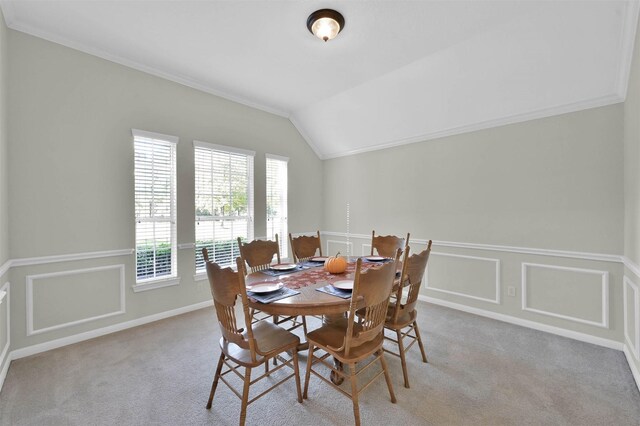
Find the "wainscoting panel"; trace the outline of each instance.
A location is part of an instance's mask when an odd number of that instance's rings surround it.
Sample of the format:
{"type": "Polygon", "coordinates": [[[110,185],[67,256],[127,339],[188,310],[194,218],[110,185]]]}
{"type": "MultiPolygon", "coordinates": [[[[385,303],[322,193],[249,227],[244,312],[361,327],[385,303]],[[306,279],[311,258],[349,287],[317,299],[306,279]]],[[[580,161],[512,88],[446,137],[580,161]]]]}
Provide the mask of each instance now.
{"type": "Polygon", "coordinates": [[[9,290],[10,285],[7,281],[0,289],[0,293],[4,294],[3,298],[0,302],[0,389],[2,386],[3,381],[2,366],[3,362],[6,358],[9,352],[10,340],[10,288],[9,290]]]}
{"type": "Polygon", "coordinates": [[[623,280],[623,292],[624,314],[624,329],[625,343],[627,344],[636,360],[640,360],[640,290],[638,286],[627,277],[625,276],[623,280]]]}
{"type": "Polygon", "coordinates": [[[500,304],[501,292],[500,276],[501,272],[499,259],[436,252],[432,251],[430,257],[424,285],[426,289],[439,292],[446,293],[496,304],[500,304]]]}
{"type": "Polygon", "coordinates": [[[123,264],[32,275],[26,276],[27,330],[27,336],[38,334],[95,320],[125,313],[125,268],[123,264]]]}
{"type": "Polygon", "coordinates": [[[522,310],[604,328],[609,328],[609,271],[522,262],[522,310]]]}

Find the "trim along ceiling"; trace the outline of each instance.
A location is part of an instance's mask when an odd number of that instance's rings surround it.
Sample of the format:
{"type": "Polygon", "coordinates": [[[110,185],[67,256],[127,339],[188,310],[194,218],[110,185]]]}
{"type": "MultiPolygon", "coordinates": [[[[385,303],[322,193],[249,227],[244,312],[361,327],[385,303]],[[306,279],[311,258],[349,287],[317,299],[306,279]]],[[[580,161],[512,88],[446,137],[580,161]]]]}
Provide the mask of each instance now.
{"type": "Polygon", "coordinates": [[[333,158],[625,101],[639,8],[638,1],[322,1],[98,1],[50,1],[0,0],[0,4],[8,27],[213,94],[290,119],[320,158],[333,158]],[[335,39],[324,44],[306,30],[306,17],[319,8],[333,8],[345,15],[346,27],[335,39]]]}

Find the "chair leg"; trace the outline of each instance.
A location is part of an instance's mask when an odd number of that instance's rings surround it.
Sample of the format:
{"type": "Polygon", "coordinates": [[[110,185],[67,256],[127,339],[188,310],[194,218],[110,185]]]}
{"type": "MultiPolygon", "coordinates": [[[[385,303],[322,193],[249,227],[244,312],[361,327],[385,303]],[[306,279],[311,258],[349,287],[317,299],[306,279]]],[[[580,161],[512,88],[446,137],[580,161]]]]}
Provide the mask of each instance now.
{"type": "Polygon", "coordinates": [[[357,384],[356,371],[355,367],[355,363],[349,364],[351,387],[351,393],[355,422],[355,426],[360,426],[360,420],[359,405],[357,384]]]}
{"type": "Polygon", "coordinates": [[[404,384],[405,388],[410,388],[408,374],[408,370],[406,362],[406,355],[402,337],[402,333],[401,330],[396,330],[397,337],[400,356],[404,379],[404,384]]]}
{"type": "Polygon", "coordinates": [[[379,352],[380,359],[384,373],[390,396],[392,404],[397,402],[394,392],[390,376],[388,370],[385,358],[384,357],[384,352],[381,348],[379,352]]]}
{"type": "Polygon", "coordinates": [[[308,399],[308,390],[313,359],[314,347],[312,343],[309,343],[307,362],[307,365],[305,377],[305,381],[303,397],[304,399],[308,399]]]}
{"type": "Polygon", "coordinates": [[[416,320],[413,324],[414,330],[415,333],[418,341],[419,347],[421,351],[423,362],[426,363],[428,362],[426,354],[421,337],[416,320]]]}
{"type": "MultiPolygon", "coordinates": [[[[277,315],[273,315],[272,320],[273,318],[273,323],[277,325],[279,320],[279,316],[277,315]]],[[[277,364],[277,356],[274,356],[273,361],[273,365],[276,366],[277,364]]]]}
{"type": "Polygon", "coordinates": [[[306,316],[305,318],[305,316],[301,316],[303,328],[304,334],[306,339],[307,332],[306,316]]]}
{"type": "Polygon", "coordinates": [[[223,365],[224,357],[224,353],[221,352],[217,366],[210,394],[209,399],[207,403],[206,408],[209,409],[211,408],[213,399],[217,386],[220,375],[223,365]]]}
{"type": "Polygon", "coordinates": [[[295,347],[292,351],[293,355],[293,360],[295,377],[297,394],[299,403],[302,403],[302,396],[300,379],[299,366],[298,357],[298,353],[295,347]]]}
{"type": "Polygon", "coordinates": [[[240,422],[239,421],[240,426],[244,426],[246,419],[246,413],[248,402],[249,392],[249,388],[251,380],[251,368],[247,367],[245,369],[244,383],[242,399],[241,405],[240,422]]]}

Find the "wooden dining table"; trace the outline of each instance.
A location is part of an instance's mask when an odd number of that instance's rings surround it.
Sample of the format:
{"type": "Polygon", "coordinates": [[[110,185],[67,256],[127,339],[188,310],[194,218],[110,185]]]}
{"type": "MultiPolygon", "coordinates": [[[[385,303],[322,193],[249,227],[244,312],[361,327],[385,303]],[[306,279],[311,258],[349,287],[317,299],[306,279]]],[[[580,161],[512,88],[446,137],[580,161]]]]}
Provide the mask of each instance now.
{"type": "MultiPolygon", "coordinates": [[[[249,306],[270,315],[285,316],[314,316],[323,315],[323,323],[330,323],[337,318],[341,318],[345,312],[349,310],[351,298],[345,299],[316,290],[337,281],[354,279],[357,257],[349,257],[345,272],[338,274],[332,274],[324,270],[322,262],[316,266],[280,275],[273,276],[262,271],[248,274],[245,281],[248,286],[265,283],[283,283],[285,287],[299,291],[299,294],[269,303],[261,303],[249,297],[249,306]]],[[[362,260],[361,272],[384,263],[362,260]]],[[[342,381],[337,375],[332,374],[331,379],[338,384],[342,381]]],[[[334,361],[336,369],[342,370],[342,365],[338,361],[334,361]]],[[[302,265],[311,265],[313,262],[307,262],[302,265]]],[[[358,304],[364,304],[364,300],[359,300],[358,304]]]]}
{"type": "MultiPolygon", "coordinates": [[[[290,316],[301,315],[305,316],[314,315],[324,315],[330,317],[334,317],[348,311],[352,299],[345,299],[318,291],[317,289],[337,281],[354,279],[357,257],[349,257],[345,272],[338,274],[332,274],[324,270],[322,262],[318,266],[310,267],[275,276],[270,275],[262,271],[252,273],[247,275],[245,281],[247,286],[265,283],[283,283],[285,287],[299,291],[300,293],[290,297],[265,304],[249,298],[249,307],[258,309],[270,315],[290,316]]],[[[361,272],[374,267],[382,266],[383,262],[376,262],[362,261],[361,272]]],[[[313,262],[306,262],[302,265],[311,265],[313,262]]]]}

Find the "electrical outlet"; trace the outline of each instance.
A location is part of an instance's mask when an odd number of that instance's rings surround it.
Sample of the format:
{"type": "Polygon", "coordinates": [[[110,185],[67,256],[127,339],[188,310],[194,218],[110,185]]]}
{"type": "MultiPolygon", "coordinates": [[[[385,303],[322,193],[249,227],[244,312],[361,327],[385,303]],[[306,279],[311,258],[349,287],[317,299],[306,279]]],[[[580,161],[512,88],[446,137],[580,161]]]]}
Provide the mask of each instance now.
{"type": "Polygon", "coordinates": [[[516,288],[513,286],[509,286],[508,289],[508,296],[513,297],[517,296],[516,295],[516,288]]]}

